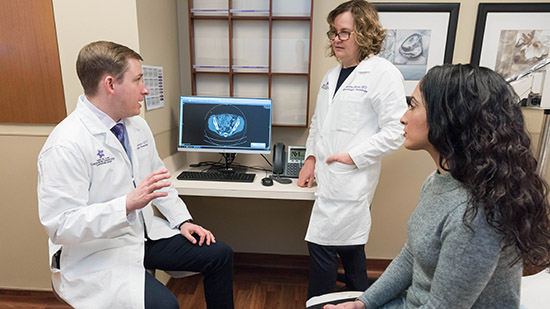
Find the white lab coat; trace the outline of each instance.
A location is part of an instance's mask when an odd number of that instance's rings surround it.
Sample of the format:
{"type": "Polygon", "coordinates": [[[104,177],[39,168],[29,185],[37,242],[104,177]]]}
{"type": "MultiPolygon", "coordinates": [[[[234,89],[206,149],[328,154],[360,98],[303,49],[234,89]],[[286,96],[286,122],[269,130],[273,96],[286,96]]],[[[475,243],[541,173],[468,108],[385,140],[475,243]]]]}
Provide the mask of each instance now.
{"type": "Polygon", "coordinates": [[[58,125],[48,138],[38,157],[39,180],[38,185],[39,211],[40,219],[49,236],[50,261],[53,285],[58,294],[75,308],[144,308],[144,220],[149,238],[154,239],[170,237],[180,232],[174,226],[192,217],[174,187],[167,188],[168,196],[154,200],[155,205],[170,222],[154,217],[151,204],[126,216],[126,195],[149,174],[163,166],[156,150],[154,139],[148,126],[142,118],[136,116],[124,120],[132,156],[132,164],[119,141],[79,98],[76,110],[58,125]],[[60,270],[52,256],[61,248],[60,270]]]}
{"type": "Polygon", "coordinates": [[[358,65],[334,94],[341,66],[337,66],[328,71],[324,77],[318,93],[315,113],[311,122],[309,135],[306,144],[306,157],[311,155],[316,158],[315,173],[318,185],[317,196],[312,212],[305,240],[321,245],[359,245],[367,242],[371,224],[370,206],[379,178],[382,158],[398,148],[403,142],[403,127],[399,120],[407,108],[402,75],[389,61],[377,56],[370,56],[358,65]],[[330,155],[348,152],[356,165],[349,165],[338,162],[326,164],[327,159],[330,155]]]}

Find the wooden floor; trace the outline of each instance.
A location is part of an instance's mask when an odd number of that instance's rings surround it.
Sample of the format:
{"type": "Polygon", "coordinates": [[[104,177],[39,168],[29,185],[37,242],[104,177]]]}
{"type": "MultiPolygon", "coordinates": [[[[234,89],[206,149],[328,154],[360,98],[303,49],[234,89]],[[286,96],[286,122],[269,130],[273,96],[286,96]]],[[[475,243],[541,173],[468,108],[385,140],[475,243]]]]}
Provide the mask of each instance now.
{"type": "Polygon", "coordinates": [[[59,309],[72,308],[59,302],[54,296],[53,292],[41,291],[24,291],[4,290],[0,290],[0,308],[12,308],[45,309],[43,308],[52,309],[59,309]]]}
{"type": "MultiPolygon", "coordinates": [[[[261,268],[254,262],[258,260],[255,256],[252,260],[247,260],[240,256],[236,261],[234,276],[234,294],[235,308],[239,309],[304,308],[307,296],[308,273],[305,260],[299,258],[295,260],[289,260],[289,257],[285,257],[289,265],[299,265],[298,269],[292,269],[276,267],[266,267],[265,261],[270,262],[268,256],[259,256],[263,259],[261,268]],[[241,264],[244,259],[245,265],[241,264]]],[[[52,292],[42,291],[27,291],[5,290],[0,289],[0,309],[9,308],[48,309],[71,308],[62,304],[57,300],[52,292]]],[[[201,274],[183,278],[171,279],[166,286],[177,296],[181,309],[189,308],[198,309],[206,308],[201,274]]],[[[369,278],[378,278],[389,262],[388,260],[370,261],[369,278]]],[[[342,289],[344,284],[337,282],[337,290],[342,289]]],[[[280,259],[272,264],[280,267],[280,259]]]]}
{"type": "MultiPolygon", "coordinates": [[[[236,268],[234,275],[234,294],[235,308],[291,308],[305,308],[305,304],[307,296],[307,286],[308,276],[307,272],[275,269],[262,269],[261,272],[247,268],[236,268]]],[[[177,297],[181,308],[193,308],[199,309],[206,308],[201,274],[185,278],[171,279],[167,285],[177,297]]]]}
{"type": "MultiPolygon", "coordinates": [[[[254,270],[247,268],[236,268],[234,275],[234,294],[235,308],[304,308],[307,295],[307,272],[299,271],[270,269],[254,270]]],[[[58,309],[71,307],[62,304],[56,299],[52,292],[0,290],[0,308],[58,309]]],[[[176,279],[171,279],[167,285],[177,297],[181,308],[190,308],[197,309],[206,308],[201,274],[189,277],[176,279]]]]}

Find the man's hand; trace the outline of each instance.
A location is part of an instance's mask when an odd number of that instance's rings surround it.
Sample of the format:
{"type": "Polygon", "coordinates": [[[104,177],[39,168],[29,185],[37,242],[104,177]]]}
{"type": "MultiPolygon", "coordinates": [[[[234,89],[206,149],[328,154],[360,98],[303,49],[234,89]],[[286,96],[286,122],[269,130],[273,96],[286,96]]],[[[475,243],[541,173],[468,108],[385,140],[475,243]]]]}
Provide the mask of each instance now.
{"type": "Polygon", "coordinates": [[[329,164],[333,162],[338,162],[350,165],[355,165],[355,164],[350,155],[348,154],[350,153],[337,153],[339,154],[335,154],[327,158],[326,163],[329,164]]]}
{"type": "Polygon", "coordinates": [[[355,301],[353,302],[349,302],[343,303],[336,305],[326,305],[322,308],[325,309],[365,309],[365,306],[363,302],[359,301],[355,301]]]}
{"type": "Polygon", "coordinates": [[[144,179],[141,182],[134,190],[127,195],[126,200],[126,213],[128,214],[137,209],[140,209],[144,207],[151,201],[156,198],[160,197],[164,197],[169,194],[166,192],[161,192],[157,191],[157,190],[170,186],[170,182],[165,180],[171,178],[169,173],[167,169],[162,169],[153,172],[148,176],[144,179]]]}
{"type": "Polygon", "coordinates": [[[315,164],[316,160],[314,156],[309,156],[305,161],[300,171],[299,176],[297,183],[298,187],[306,187],[306,186],[310,188],[312,187],[315,176],[314,177],[315,164]]]}
{"type": "Polygon", "coordinates": [[[206,245],[208,246],[212,243],[216,243],[214,235],[208,230],[198,225],[194,224],[190,222],[187,222],[180,226],[180,231],[182,235],[188,239],[192,243],[196,245],[197,241],[193,235],[193,234],[197,234],[199,238],[198,246],[201,246],[206,240],[206,245]]]}

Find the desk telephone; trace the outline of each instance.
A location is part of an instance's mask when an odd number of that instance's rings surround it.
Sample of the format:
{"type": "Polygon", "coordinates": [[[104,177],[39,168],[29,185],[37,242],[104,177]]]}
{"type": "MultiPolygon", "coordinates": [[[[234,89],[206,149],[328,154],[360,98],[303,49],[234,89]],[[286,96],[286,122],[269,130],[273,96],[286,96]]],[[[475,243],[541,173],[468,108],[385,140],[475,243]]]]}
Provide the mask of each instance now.
{"type": "Polygon", "coordinates": [[[306,146],[288,146],[288,152],[285,152],[285,145],[280,142],[274,144],[273,151],[273,174],[277,174],[283,177],[298,178],[300,170],[304,164],[305,160],[306,146]]]}

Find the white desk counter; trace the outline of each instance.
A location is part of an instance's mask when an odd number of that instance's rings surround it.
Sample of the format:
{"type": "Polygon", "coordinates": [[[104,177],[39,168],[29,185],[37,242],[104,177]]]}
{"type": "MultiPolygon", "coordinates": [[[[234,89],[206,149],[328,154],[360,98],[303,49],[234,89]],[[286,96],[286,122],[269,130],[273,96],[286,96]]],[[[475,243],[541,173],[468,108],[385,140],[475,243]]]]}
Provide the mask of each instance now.
{"type": "MultiPolygon", "coordinates": [[[[163,161],[166,167],[171,173],[171,181],[174,185],[179,195],[186,196],[198,196],[221,197],[270,199],[299,200],[315,200],[316,187],[308,188],[299,188],[296,183],[297,179],[292,179],[292,184],[281,184],[275,181],[273,186],[263,186],[260,180],[266,176],[266,172],[262,171],[248,170],[247,173],[256,173],[256,177],[252,183],[229,182],[205,181],[183,181],[176,178],[183,170],[193,170],[185,160],[182,155],[177,153],[167,158],[163,161]]],[[[203,168],[194,168],[200,170],[203,168]]]]}

